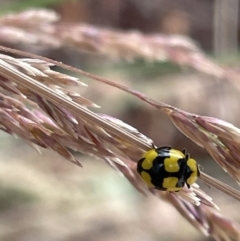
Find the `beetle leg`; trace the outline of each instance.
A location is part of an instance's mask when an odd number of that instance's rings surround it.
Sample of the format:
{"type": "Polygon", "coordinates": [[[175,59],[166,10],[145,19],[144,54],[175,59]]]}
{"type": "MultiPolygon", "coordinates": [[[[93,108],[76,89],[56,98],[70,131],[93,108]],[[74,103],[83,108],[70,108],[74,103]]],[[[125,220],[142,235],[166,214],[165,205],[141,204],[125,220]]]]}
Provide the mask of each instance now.
{"type": "Polygon", "coordinates": [[[189,153],[185,154],[185,160],[187,161],[190,157],[189,153]]]}
{"type": "Polygon", "coordinates": [[[167,191],[167,189],[166,188],[154,187],[153,188],[160,191],[167,191]]]}

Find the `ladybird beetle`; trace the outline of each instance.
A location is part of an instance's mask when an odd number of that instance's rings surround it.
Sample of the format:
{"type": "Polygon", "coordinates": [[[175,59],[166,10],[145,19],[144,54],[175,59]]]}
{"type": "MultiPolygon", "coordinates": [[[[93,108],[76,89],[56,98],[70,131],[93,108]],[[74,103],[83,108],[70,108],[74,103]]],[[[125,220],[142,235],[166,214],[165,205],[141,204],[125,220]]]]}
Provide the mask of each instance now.
{"type": "Polygon", "coordinates": [[[140,175],[144,182],[150,187],[160,190],[172,192],[176,192],[182,189],[185,183],[189,189],[193,183],[195,183],[200,173],[197,162],[193,159],[189,157],[191,156],[185,151],[187,150],[180,151],[167,146],[156,148],[153,145],[153,148],[145,153],[142,158],[138,161],[137,166],[137,171],[140,175]]]}

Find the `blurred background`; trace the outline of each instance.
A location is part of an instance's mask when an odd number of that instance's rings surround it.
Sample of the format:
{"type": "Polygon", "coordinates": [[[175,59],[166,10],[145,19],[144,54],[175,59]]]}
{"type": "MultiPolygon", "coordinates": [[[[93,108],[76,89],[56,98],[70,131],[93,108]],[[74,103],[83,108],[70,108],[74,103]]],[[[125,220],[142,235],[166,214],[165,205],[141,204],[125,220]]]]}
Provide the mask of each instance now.
{"type": "MultiPolygon", "coordinates": [[[[83,170],[69,163],[51,151],[42,150],[42,156],[21,140],[0,132],[0,241],[43,241],[133,240],[153,241],[158,240],[213,240],[203,236],[178,214],[174,207],[153,197],[143,197],[124,179],[103,162],[80,154],[76,154],[84,166],[83,170]]],[[[188,36],[214,61],[234,72],[239,69],[239,56],[238,47],[240,30],[239,17],[239,1],[235,0],[200,0],[152,0],[148,1],[140,0],[60,0],[0,0],[0,15],[4,15],[32,8],[43,7],[57,11],[61,17],[61,21],[69,23],[88,23],[96,26],[122,30],[138,30],[146,34],[157,33],[188,36]]],[[[15,45],[3,40],[2,45],[36,53],[60,61],[123,84],[141,92],[152,98],[175,106],[189,112],[216,117],[230,122],[239,127],[240,123],[239,100],[239,89],[231,82],[197,72],[189,68],[183,68],[171,62],[151,62],[138,59],[134,61],[113,60],[111,57],[78,51],[72,48],[36,48],[23,43],[15,45]]],[[[135,98],[119,90],[79,76],[80,80],[88,84],[89,88],[75,90],[101,106],[100,112],[120,119],[136,128],[141,132],[154,140],[156,145],[170,145],[180,149],[186,148],[203,167],[205,172],[237,188],[238,187],[214,162],[204,150],[188,139],[178,131],[165,115],[135,98]],[[109,105],[109,99],[115,104],[109,105]]],[[[236,221],[240,221],[238,210],[239,204],[231,198],[199,181],[200,187],[209,194],[220,208],[222,214],[236,221]]]]}

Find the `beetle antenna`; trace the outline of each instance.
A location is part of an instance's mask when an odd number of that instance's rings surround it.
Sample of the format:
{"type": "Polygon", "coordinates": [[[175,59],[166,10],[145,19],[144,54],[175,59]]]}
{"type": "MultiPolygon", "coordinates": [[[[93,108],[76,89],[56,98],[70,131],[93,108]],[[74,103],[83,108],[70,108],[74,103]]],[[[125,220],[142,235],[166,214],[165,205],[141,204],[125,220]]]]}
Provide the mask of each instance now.
{"type": "Polygon", "coordinates": [[[198,166],[200,171],[203,171],[204,169],[204,167],[203,166],[199,164],[198,166]]]}
{"type": "MultiPolygon", "coordinates": [[[[205,170],[204,169],[204,167],[202,165],[198,165],[198,167],[199,177],[201,175],[201,171],[205,170]]],[[[211,188],[210,184],[209,186],[207,182],[206,184],[206,182],[202,180],[206,186],[210,189],[211,188]]]]}
{"type": "Polygon", "coordinates": [[[156,148],[154,144],[152,142],[152,148],[156,150],[156,148]]]}

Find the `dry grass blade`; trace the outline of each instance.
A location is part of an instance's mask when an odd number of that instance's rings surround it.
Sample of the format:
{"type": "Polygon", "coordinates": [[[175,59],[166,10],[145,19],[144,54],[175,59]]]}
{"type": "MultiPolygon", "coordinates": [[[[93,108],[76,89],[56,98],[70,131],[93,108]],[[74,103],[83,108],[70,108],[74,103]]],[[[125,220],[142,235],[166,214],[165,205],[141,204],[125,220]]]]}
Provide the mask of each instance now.
{"type": "MultiPolygon", "coordinates": [[[[101,158],[113,167],[123,173],[128,180],[140,191],[146,194],[151,193],[160,198],[164,198],[173,204],[181,213],[186,218],[197,228],[205,234],[220,239],[228,240],[227,238],[233,237],[234,233],[239,234],[234,228],[237,224],[224,220],[230,226],[223,231],[218,228],[223,223],[223,219],[214,219],[215,229],[211,228],[216,207],[209,196],[200,190],[197,185],[193,185],[191,189],[185,188],[178,193],[171,194],[150,189],[141,181],[139,176],[136,172],[136,162],[140,157],[143,151],[151,147],[151,140],[140,133],[132,127],[114,118],[104,115],[98,115],[86,108],[91,101],[82,99],[80,103],[76,103],[74,99],[69,96],[75,96],[74,92],[70,95],[61,89],[71,83],[75,85],[77,82],[75,78],[73,82],[71,76],[64,76],[60,86],[57,86],[58,91],[56,93],[56,84],[55,80],[60,78],[56,72],[52,73],[48,67],[51,63],[71,70],[71,67],[40,57],[34,60],[26,59],[14,59],[1,54],[0,59],[0,83],[1,89],[0,108],[1,112],[0,119],[0,125],[1,129],[11,134],[16,134],[35,147],[39,146],[53,149],[73,163],[80,165],[67,149],[68,148],[101,158]]],[[[153,105],[168,114],[179,125],[185,122],[180,122],[178,115],[185,114],[185,118],[195,117],[195,115],[188,114],[166,104],[154,101],[137,92],[107,80],[102,79],[85,72],[78,70],[77,72],[91,77],[103,82],[122,89],[153,105]]],[[[22,53],[26,57],[32,54],[22,53]]],[[[20,53],[14,50],[10,52],[20,53]]]]}
{"type": "Polygon", "coordinates": [[[70,46],[80,50],[85,50],[106,55],[110,57],[131,59],[140,58],[150,61],[169,61],[182,66],[189,66],[201,72],[206,73],[215,77],[227,79],[233,83],[239,89],[239,70],[226,69],[218,65],[208,58],[190,39],[177,36],[170,36],[158,34],[150,35],[145,35],[138,32],[122,32],[85,25],[80,24],[76,25],[67,25],[57,21],[61,18],[56,12],[43,9],[25,11],[20,13],[3,16],[0,20],[0,39],[9,43],[10,40],[16,43],[32,43],[32,46],[53,47],[58,47],[70,46]]]}
{"type": "Polygon", "coordinates": [[[205,173],[202,172],[201,175],[201,179],[210,185],[220,190],[230,196],[240,201],[239,198],[239,191],[231,187],[230,186],[223,183],[210,176],[205,173]]]}
{"type": "Polygon", "coordinates": [[[223,121],[216,118],[211,118],[202,116],[194,115],[184,112],[177,112],[175,113],[170,113],[169,115],[172,120],[177,127],[186,135],[191,139],[194,140],[197,138],[198,144],[205,148],[208,152],[219,165],[234,179],[238,182],[240,181],[240,173],[239,169],[240,165],[240,161],[239,157],[240,151],[239,147],[240,133],[240,129],[239,129],[231,124],[223,121]]]}
{"type": "Polygon", "coordinates": [[[222,240],[238,240],[240,239],[239,228],[240,230],[240,225],[236,223],[231,222],[231,221],[215,212],[212,212],[208,210],[210,212],[206,212],[207,216],[208,221],[209,219],[210,227],[210,232],[211,236],[217,240],[221,241],[222,240]],[[226,234],[225,230],[229,231],[226,234]],[[219,235],[215,235],[216,233],[221,234],[219,235]]]}
{"type": "Polygon", "coordinates": [[[176,209],[196,228],[200,230],[207,236],[212,236],[215,240],[219,241],[224,240],[229,241],[234,240],[240,240],[240,225],[222,216],[218,213],[209,208],[208,206],[202,205],[198,207],[193,206],[191,203],[184,201],[180,201],[176,197],[172,195],[172,196],[169,195],[165,197],[167,201],[171,202],[176,209]]]}
{"type": "Polygon", "coordinates": [[[43,9],[33,10],[26,11],[16,14],[10,14],[6,16],[2,16],[0,19],[0,29],[1,41],[9,43],[24,43],[29,45],[42,46],[47,46],[53,48],[60,47],[61,45],[60,41],[55,36],[51,36],[51,30],[54,22],[58,21],[60,17],[56,12],[43,9]]]}
{"type": "Polygon", "coordinates": [[[178,65],[190,67],[200,72],[219,78],[227,79],[233,83],[239,88],[239,70],[223,68],[215,63],[201,51],[191,39],[181,36],[173,36],[158,34],[145,35],[137,31],[127,32],[123,32],[101,28],[84,24],[68,24],[57,22],[60,17],[53,11],[42,9],[30,10],[15,14],[0,17],[0,40],[7,43],[11,42],[17,44],[21,43],[26,44],[31,44],[33,48],[37,46],[57,48],[69,46],[80,51],[89,51],[111,57],[115,59],[122,59],[133,60],[139,58],[149,61],[169,61],[178,65]]]}
{"type": "MultiPolygon", "coordinates": [[[[51,89],[46,90],[43,85],[39,86],[35,86],[33,83],[33,80],[27,78],[27,80],[23,75],[22,80],[26,81],[26,83],[19,82],[19,84],[25,84],[25,87],[30,86],[39,93],[40,93],[46,98],[52,101],[56,104],[61,104],[62,100],[64,102],[64,106],[76,114],[80,114],[82,117],[86,117],[90,121],[95,122],[103,128],[106,128],[107,131],[112,131],[119,136],[122,136],[126,142],[127,139],[130,143],[138,145],[138,147],[141,147],[141,150],[148,150],[151,146],[151,141],[147,143],[143,143],[138,137],[132,135],[123,129],[118,127],[119,123],[118,122],[116,126],[114,122],[110,124],[104,120],[99,120],[99,116],[80,106],[70,100],[66,100],[62,99],[59,95],[54,93],[51,89]]],[[[116,87],[134,95],[144,101],[165,112],[175,124],[174,117],[175,116],[179,122],[177,127],[181,130],[181,126],[180,125],[184,124],[183,128],[187,129],[192,134],[191,137],[196,143],[202,146],[196,138],[202,138],[202,142],[205,143],[206,139],[199,130],[196,126],[192,125],[190,121],[186,119],[197,115],[195,115],[182,111],[170,105],[160,102],[151,99],[145,96],[141,93],[130,89],[126,87],[103,78],[99,77],[78,69],[63,64],[56,61],[49,60],[51,63],[75,72],[82,74],[86,76],[102,82],[109,85],[116,87]],[[185,123],[182,123],[179,121],[182,117],[181,114],[186,114],[186,118],[181,121],[185,123]],[[195,135],[195,130],[198,135],[195,135]]],[[[26,53],[19,51],[14,50],[10,52],[18,53],[22,54],[26,56],[34,56],[36,55],[26,53]]],[[[41,60],[46,61],[49,59],[42,57],[38,56],[41,60]]],[[[9,51],[10,49],[3,47],[1,47],[2,50],[9,51]]],[[[189,137],[189,133],[182,131],[182,132],[189,137]]],[[[19,72],[18,75],[22,75],[19,72]]],[[[238,200],[240,199],[238,194],[238,200]]],[[[237,197],[234,195],[235,199],[237,197]]],[[[11,75],[11,71],[9,74],[11,75]]],[[[7,71],[7,69],[4,70],[7,71]]]]}

